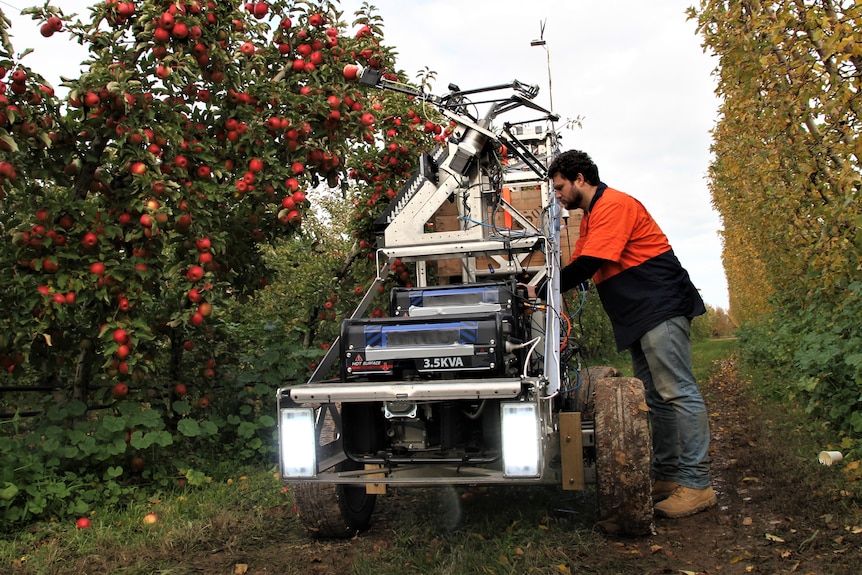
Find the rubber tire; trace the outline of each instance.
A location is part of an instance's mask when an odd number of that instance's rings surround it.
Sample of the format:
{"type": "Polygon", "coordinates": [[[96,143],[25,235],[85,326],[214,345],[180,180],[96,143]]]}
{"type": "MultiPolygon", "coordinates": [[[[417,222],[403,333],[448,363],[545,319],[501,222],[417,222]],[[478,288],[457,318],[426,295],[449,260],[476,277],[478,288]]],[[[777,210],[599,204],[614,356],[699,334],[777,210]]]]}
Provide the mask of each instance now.
{"type": "MultiPolygon", "coordinates": [[[[376,495],[367,493],[364,485],[350,485],[319,482],[295,483],[293,487],[294,500],[300,521],[308,533],[314,538],[351,538],[369,527],[376,502],[376,495]]],[[[328,417],[321,432],[321,442],[331,441],[335,433],[333,421],[328,417]]],[[[333,467],[331,471],[344,471],[360,469],[362,465],[348,460],[333,467]]]]}
{"type": "Polygon", "coordinates": [[[596,468],[599,515],[598,527],[607,533],[634,536],[648,535],[654,532],[654,513],[652,499],[650,469],[652,450],[649,421],[649,410],[646,404],[643,384],[639,379],[627,377],[602,378],[595,382],[595,422],[596,468]]]}
{"type": "Polygon", "coordinates": [[[582,420],[587,421],[593,420],[595,416],[595,400],[596,382],[603,378],[619,377],[621,373],[617,368],[609,366],[592,366],[581,372],[581,385],[577,392],[577,408],[581,413],[582,420]]]}

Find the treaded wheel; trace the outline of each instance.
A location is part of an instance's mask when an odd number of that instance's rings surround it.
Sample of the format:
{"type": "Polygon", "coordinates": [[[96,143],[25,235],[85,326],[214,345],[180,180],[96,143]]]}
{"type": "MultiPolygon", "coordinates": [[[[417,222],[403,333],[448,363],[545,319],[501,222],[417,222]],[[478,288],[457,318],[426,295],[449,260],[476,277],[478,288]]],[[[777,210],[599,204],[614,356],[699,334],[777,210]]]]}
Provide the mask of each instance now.
{"type": "MultiPolygon", "coordinates": [[[[368,528],[376,502],[376,495],[368,494],[364,485],[333,484],[321,482],[295,483],[293,487],[294,498],[300,521],[311,536],[319,538],[345,538],[352,537],[368,528]]],[[[321,443],[327,443],[335,439],[335,424],[331,418],[327,418],[321,431],[321,443]]],[[[326,471],[346,471],[360,469],[362,464],[347,460],[326,471]]]]}
{"type": "Polygon", "coordinates": [[[621,373],[617,368],[609,366],[592,366],[581,372],[581,385],[577,393],[577,406],[582,415],[582,420],[593,420],[595,415],[595,400],[596,382],[603,378],[619,377],[621,373]]]}
{"type": "Polygon", "coordinates": [[[595,423],[596,465],[599,517],[598,527],[609,533],[628,535],[646,535],[652,533],[654,516],[651,492],[650,465],[652,454],[648,414],[643,385],[639,379],[627,377],[612,377],[595,380],[595,423]]]}

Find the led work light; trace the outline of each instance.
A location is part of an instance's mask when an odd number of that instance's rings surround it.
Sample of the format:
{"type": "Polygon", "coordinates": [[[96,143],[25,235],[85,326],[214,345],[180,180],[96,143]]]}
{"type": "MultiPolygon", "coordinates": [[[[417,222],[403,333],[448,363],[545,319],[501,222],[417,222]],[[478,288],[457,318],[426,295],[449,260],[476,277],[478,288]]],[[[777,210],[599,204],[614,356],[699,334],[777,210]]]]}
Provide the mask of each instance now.
{"type": "Polygon", "coordinates": [[[540,473],[540,443],[539,422],[537,406],[531,403],[502,403],[502,440],[504,477],[538,477],[540,473]]]}
{"type": "Polygon", "coordinates": [[[283,477],[313,477],[316,473],[316,446],[314,413],[313,409],[307,408],[281,409],[279,429],[281,450],[281,472],[283,477]]]}

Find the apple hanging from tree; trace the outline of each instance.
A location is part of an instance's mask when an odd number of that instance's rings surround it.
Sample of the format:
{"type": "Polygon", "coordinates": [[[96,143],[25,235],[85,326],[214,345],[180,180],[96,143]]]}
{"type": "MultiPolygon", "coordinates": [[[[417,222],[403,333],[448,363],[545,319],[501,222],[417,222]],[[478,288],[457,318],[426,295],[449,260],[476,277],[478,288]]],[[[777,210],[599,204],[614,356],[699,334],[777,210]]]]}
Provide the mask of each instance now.
{"type": "Polygon", "coordinates": [[[360,69],[358,65],[352,64],[348,64],[343,67],[342,73],[343,77],[348,81],[356,81],[358,78],[360,69]]]}
{"type": "Polygon", "coordinates": [[[124,383],[120,382],[113,386],[112,391],[112,397],[115,399],[121,399],[127,396],[129,391],[128,385],[124,383]]]}
{"type": "Polygon", "coordinates": [[[189,268],[186,275],[191,282],[198,282],[203,278],[204,274],[204,269],[200,266],[194,265],[189,268]]]}

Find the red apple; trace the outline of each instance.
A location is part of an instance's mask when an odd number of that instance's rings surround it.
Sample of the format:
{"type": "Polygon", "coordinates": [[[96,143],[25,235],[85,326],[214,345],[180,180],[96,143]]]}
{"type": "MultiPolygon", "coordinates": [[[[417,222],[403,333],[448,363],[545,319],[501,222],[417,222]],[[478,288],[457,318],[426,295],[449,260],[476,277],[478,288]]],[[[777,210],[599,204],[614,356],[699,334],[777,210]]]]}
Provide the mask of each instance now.
{"type": "Polygon", "coordinates": [[[352,64],[346,64],[343,69],[343,76],[346,80],[351,81],[356,81],[358,77],[360,69],[358,65],[352,64]]]}
{"type": "Polygon", "coordinates": [[[85,247],[90,248],[95,247],[98,243],[98,237],[95,233],[89,232],[84,235],[82,239],[82,243],[85,247]]]}
{"type": "Polygon", "coordinates": [[[116,399],[120,399],[124,397],[128,394],[129,389],[127,384],[121,382],[114,385],[112,389],[112,397],[116,399]]]}
{"type": "Polygon", "coordinates": [[[190,215],[186,213],[180,215],[175,224],[175,230],[184,233],[188,231],[190,227],[192,219],[190,215]]]}
{"type": "Polygon", "coordinates": [[[204,271],[202,267],[195,265],[189,268],[186,275],[189,280],[193,282],[200,281],[204,275],[204,271]]]}
{"type": "Polygon", "coordinates": [[[83,102],[85,106],[92,108],[99,106],[101,102],[99,95],[93,92],[87,92],[84,97],[83,102]]]}
{"type": "Polygon", "coordinates": [[[183,22],[175,22],[171,32],[174,37],[178,39],[184,39],[188,37],[189,33],[189,29],[187,25],[183,22]]]}
{"type": "Polygon", "coordinates": [[[77,529],[85,529],[90,528],[91,524],[91,520],[90,519],[86,517],[82,517],[77,520],[75,524],[77,529]]]}
{"type": "Polygon", "coordinates": [[[167,30],[171,30],[175,24],[175,20],[174,15],[169,12],[164,12],[160,17],[158,21],[158,26],[162,28],[167,30]]]}
{"type": "Polygon", "coordinates": [[[266,15],[268,13],[269,7],[266,2],[256,2],[253,6],[253,14],[255,18],[259,19],[263,19],[266,15]]]}

